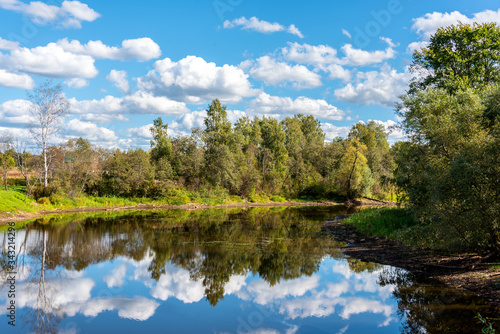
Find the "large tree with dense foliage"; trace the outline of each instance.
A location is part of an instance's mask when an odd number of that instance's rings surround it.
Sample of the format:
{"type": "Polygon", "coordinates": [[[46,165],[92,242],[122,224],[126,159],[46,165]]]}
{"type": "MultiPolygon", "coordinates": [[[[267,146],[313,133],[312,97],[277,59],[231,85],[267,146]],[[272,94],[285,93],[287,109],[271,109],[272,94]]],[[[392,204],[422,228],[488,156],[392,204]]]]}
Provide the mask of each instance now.
{"type": "Polygon", "coordinates": [[[365,144],[360,143],[358,139],[348,140],[346,151],[340,162],[339,170],[336,175],[336,182],[341,192],[347,196],[347,199],[353,199],[354,197],[371,195],[370,190],[373,181],[369,167],[367,163],[368,161],[366,157],[367,148],[365,144]]]}
{"type": "Polygon", "coordinates": [[[171,180],[174,172],[171,165],[172,153],[172,144],[170,139],[168,136],[168,124],[164,124],[162,118],[160,117],[153,121],[153,126],[149,127],[153,138],[150,142],[151,147],[150,154],[151,159],[156,172],[156,178],[162,181],[171,180]]]}
{"type": "Polygon", "coordinates": [[[412,67],[413,71],[418,74],[411,86],[413,92],[429,87],[443,88],[451,92],[461,89],[471,88],[476,89],[481,89],[492,83],[500,82],[499,70],[500,60],[500,27],[493,23],[477,24],[461,24],[438,29],[436,33],[431,37],[428,46],[419,51],[415,51],[412,67]]]}
{"type": "Polygon", "coordinates": [[[367,162],[371,172],[373,180],[373,187],[372,192],[374,195],[383,196],[387,189],[391,186],[389,182],[392,176],[392,172],[395,168],[388,141],[388,135],[383,125],[373,121],[371,121],[366,124],[362,122],[359,122],[354,125],[349,133],[348,138],[358,140],[367,147],[366,154],[367,162]]]}
{"type": "Polygon", "coordinates": [[[499,154],[499,123],[500,87],[494,82],[499,82],[498,63],[500,59],[500,29],[494,24],[460,25],[438,30],[431,40],[429,47],[416,55],[414,63],[432,71],[418,85],[414,84],[410,93],[402,97],[397,112],[403,118],[402,128],[411,142],[397,145],[394,149],[398,166],[395,173],[395,180],[406,192],[410,202],[415,204],[415,213],[420,220],[428,238],[440,245],[466,247],[482,251],[489,250],[500,256],[500,224],[498,220],[500,213],[500,199],[498,187],[500,183],[499,154]]]}
{"type": "Polygon", "coordinates": [[[226,106],[221,104],[220,100],[214,99],[207,109],[207,116],[204,121],[205,127],[203,135],[203,140],[205,144],[205,165],[204,169],[207,177],[212,184],[216,186],[221,186],[230,189],[235,189],[235,160],[236,148],[232,126],[227,117],[226,106]]]}

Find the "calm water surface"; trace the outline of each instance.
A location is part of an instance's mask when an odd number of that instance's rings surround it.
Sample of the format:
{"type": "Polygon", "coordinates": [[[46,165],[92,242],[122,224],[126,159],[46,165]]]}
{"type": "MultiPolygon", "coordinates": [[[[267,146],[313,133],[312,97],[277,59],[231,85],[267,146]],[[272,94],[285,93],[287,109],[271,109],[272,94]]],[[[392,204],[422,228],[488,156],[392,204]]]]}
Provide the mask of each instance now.
{"type": "Polygon", "coordinates": [[[480,332],[475,313],[494,316],[494,311],[483,302],[396,268],[358,261],[344,256],[337,250],[344,245],[337,242],[323,228],[324,220],[346,212],[342,207],[322,208],[259,208],[255,209],[143,212],[123,214],[96,213],[92,216],[76,215],[40,219],[16,232],[17,272],[15,285],[16,327],[8,325],[9,286],[6,282],[7,240],[5,232],[0,233],[2,249],[2,283],[0,287],[0,333],[262,333],[465,333],[480,332]]]}

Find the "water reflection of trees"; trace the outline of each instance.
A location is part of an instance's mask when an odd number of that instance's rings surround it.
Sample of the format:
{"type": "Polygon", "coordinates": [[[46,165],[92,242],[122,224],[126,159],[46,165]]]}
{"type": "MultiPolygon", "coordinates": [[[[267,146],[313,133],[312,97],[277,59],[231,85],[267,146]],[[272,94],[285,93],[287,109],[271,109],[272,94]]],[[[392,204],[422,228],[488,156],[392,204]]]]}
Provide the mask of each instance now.
{"type": "Polygon", "coordinates": [[[382,272],[379,279],[379,284],[383,286],[390,284],[397,286],[393,292],[398,302],[398,314],[402,320],[401,333],[475,333],[480,332],[481,328],[473,318],[477,312],[498,319],[498,314],[492,314],[499,311],[489,306],[482,301],[472,296],[447,287],[431,279],[399,269],[387,269],[382,272]],[[472,319],[465,322],[464,319],[472,319]]]}
{"type": "Polygon", "coordinates": [[[27,316],[24,320],[24,326],[29,326],[34,333],[56,333],[60,322],[64,316],[64,312],[59,308],[54,299],[57,297],[56,285],[49,283],[50,276],[46,273],[54,264],[48,253],[55,253],[54,246],[49,243],[48,231],[43,227],[30,235],[27,232],[23,241],[18,251],[16,262],[18,272],[32,271],[26,283],[26,298],[34,303],[29,308],[27,316]],[[29,263],[23,255],[29,252],[30,258],[29,263]],[[29,245],[28,241],[28,235],[31,239],[29,245]],[[26,266],[30,266],[29,270],[26,266]]]}
{"type": "MultiPolygon", "coordinates": [[[[325,217],[321,215],[314,216],[306,209],[267,209],[243,210],[166,211],[155,213],[138,213],[122,215],[97,214],[93,217],[63,216],[41,219],[27,226],[22,252],[30,255],[29,263],[33,268],[29,282],[33,296],[29,324],[35,332],[55,332],[60,321],[64,315],[51,298],[57,295],[53,290],[53,273],[63,269],[80,271],[91,265],[124,256],[138,261],[151,259],[148,269],[151,278],[158,281],[165,272],[166,264],[171,263],[189,271],[191,279],[202,282],[207,300],[214,306],[224,297],[226,285],[233,275],[257,274],[272,286],[282,281],[311,275],[316,272],[325,256],[341,256],[338,250],[339,245],[315,220],[320,221],[325,217]]],[[[478,330],[475,320],[467,322],[462,319],[472,319],[474,311],[479,311],[487,317],[489,311],[472,299],[461,299],[456,293],[401,271],[395,270],[384,270],[380,276],[380,285],[396,285],[394,292],[402,322],[402,333],[474,332],[478,330]]],[[[380,270],[380,265],[364,262],[354,259],[347,259],[351,271],[358,273],[380,270]]],[[[2,264],[6,255],[2,250],[2,264]]]]}
{"type": "MultiPolygon", "coordinates": [[[[158,280],[165,273],[166,263],[172,263],[189,271],[192,279],[201,281],[205,289],[205,295],[211,305],[215,305],[224,297],[224,288],[233,275],[243,275],[251,272],[259,275],[272,286],[282,281],[312,274],[318,270],[320,263],[325,256],[338,254],[338,245],[329,234],[322,230],[322,224],[315,223],[308,217],[308,210],[274,209],[260,209],[239,210],[167,211],[151,215],[138,213],[124,216],[94,217],[75,219],[68,223],[57,217],[37,221],[28,227],[28,233],[36,233],[42,228],[48,231],[50,237],[46,241],[46,254],[49,261],[44,264],[47,269],[54,269],[59,266],[69,270],[81,270],[90,265],[113,259],[120,256],[126,256],[139,261],[151,254],[152,260],[148,268],[151,278],[158,280]]],[[[40,245],[30,248],[39,252],[40,245]]]]}

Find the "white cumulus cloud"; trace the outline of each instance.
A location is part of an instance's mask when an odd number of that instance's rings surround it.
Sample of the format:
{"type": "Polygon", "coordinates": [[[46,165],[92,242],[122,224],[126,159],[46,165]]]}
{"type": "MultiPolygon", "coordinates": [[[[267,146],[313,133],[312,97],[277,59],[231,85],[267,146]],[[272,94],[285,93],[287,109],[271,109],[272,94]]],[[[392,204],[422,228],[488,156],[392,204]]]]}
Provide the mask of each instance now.
{"type": "Polygon", "coordinates": [[[457,24],[460,22],[466,24],[471,24],[475,22],[480,23],[489,23],[491,22],[500,24],[500,8],[497,11],[489,10],[478,12],[469,17],[457,11],[441,13],[442,12],[436,12],[428,13],[423,16],[413,19],[412,30],[417,31],[424,40],[428,40],[439,28],[457,24]]]}
{"type": "Polygon", "coordinates": [[[313,72],[303,65],[294,65],[292,66],[282,62],[278,62],[274,59],[268,56],[264,56],[259,58],[258,58],[254,67],[250,69],[251,76],[272,85],[276,85],[282,83],[290,83],[292,87],[298,89],[311,88],[315,88],[322,85],[321,76],[313,72]]]}
{"type": "Polygon", "coordinates": [[[127,79],[127,72],[125,71],[111,70],[111,71],[106,77],[107,80],[111,82],[124,94],[128,94],[130,91],[130,87],[129,82],[127,79]]]}
{"type": "Polygon", "coordinates": [[[16,100],[10,100],[0,104],[0,124],[11,124],[28,125],[30,122],[29,109],[30,105],[27,100],[18,99],[16,100]]]}
{"type": "Polygon", "coordinates": [[[19,48],[19,42],[11,41],[3,39],[0,36],[0,50],[11,50],[19,48]]]}
{"type": "Polygon", "coordinates": [[[229,65],[218,66],[212,62],[207,62],[202,58],[194,56],[188,56],[176,62],[168,58],[157,61],[154,65],[154,70],[149,72],[146,76],[138,79],[138,85],[141,90],[154,92],[157,96],[165,96],[173,100],[194,104],[201,104],[214,99],[218,98],[224,103],[238,103],[242,98],[257,95],[258,90],[252,88],[251,84],[248,80],[248,75],[241,69],[235,66],[229,65]]]}
{"type": "Polygon", "coordinates": [[[346,57],[339,58],[337,50],[327,45],[314,45],[294,43],[288,43],[288,46],[281,49],[284,59],[289,61],[293,61],[297,63],[312,65],[324,70],[331,64],[355,66],[362,66],[380,63],[384,61],[395,57],[396,52],[393,48],[396,46],[391,39],[382,36],[381,40],[388,44],[388,48],[382,50],[368,51],[354,48],[352,44],[346,44],[340,48],[346,57]]]}
{"type": "Polygon", "coordinates": [[[138,91],[133,94],[122,97],[107,96],[99,100],[83,100],[79,101],[74,98],[69,99],[70,103],[70,110],[72,114],[108,114],[123,115],[127,114],[172,115],[177,115],[189,112],[189,110],[184,103],[171,100],[165,97],[158,97],[143,91],[138,91]]]}
{"type": "Polygon", "coordinates": [[[329,104],[324,100],[311,99],[306,97],[299,97],[295,100],[289,97],[272,96],[262,92],[258,97],[250,101],[249,104],[248,112],[256,114],[268,114],[291,115],[300,113],[317,117],[328,120],[342,120],[345,114],[343,111],[334,106],[329,104]]]}
{"type": "Polygon", "coordinates": [[[330,73],[329,76],[330,79],[340,79],[344,81],[349,81],[351,78],[351,71],[337,64],[332,64],[327,66],[326,70],[330,73]]]}
{"type": "Polygon", "coordinates": [[[34,1],[27,3],[17,0],[2,0],[0,3],[0,8],[21,13],[31,19],[34,23],[43,24],[55,23],[68,28],[81,28],[82,22],[91,22],[102,16],[87,5],[79,1],[63,1],[60,7],[58,6],[50,5],[40,1],[34,1]]]}
{"type": "Polygon", "coordinates": [[[297,63],[306,64],[312,65],[323,69],[326,65],[334,63],[341,63],[337,55],[337,50],[327,45],[321,45],[315,46],[304,43],[304,44],[295,43],[288,43],[288,47],[284,47],[281,51],[285,60],[292,61],[297,63]]]}
{"type": "Polygon", "coordinates": [[[7,87],[10,87],[24,89],[33,89],[34,85],[34,81],[29,75],[25,74],[19,74],[6,71],[7,70],[0,69],[0,85],[7,87]]]}
{"type": "Polygon", "coordinates": [[[99,40],[95,41],[89,41],[86,45],[77,40],[60,39],[56,44],[61,47],[66,51],[75,54],[91,56],[96,59],[127,60],[137,59],[139,61],[147,61],[161,57],[161,50],[159,45],[149,38],[145,37],[146,38],[131,39],[122,41],[121,47],[109,46],[99,40]]]}
{"type": "Polygon", "coordinates": [[[157,302],[144,297],[136,297],[132,299],[126,298],[118,298],[120,297],[113,298],[101,297],[99,298],[93,298],[83,303],[75,303],[69,304],[64,311],[71,317],[76,315],[76,313],[81,313],[88,317],[95,317],[105,311],[118,310],[118,316],[121,318],[131,319],[139,321],[144,321],[152,317],[160,304],[157,302]]]}
{"type": "Polygon", "coordinates": [[[65,84],[70,88],[80,89],[88,86],[89,84],[88,80],[83,79],[79,78],[75,78],[68,80],[64,81],[64,85],[65,84]]]}
{"type": "Polygon", "coordinates": [[[335,90],[334,94],[338,99],[352,103],[363,105],[377,104],[389,108],[393,107],[399,96],[404,94],[407,88],[411,75],[407,71],[401,73],[385,64],[379,71],[357,72],[356,84],[348,83],[345,87],[335,90]]]}
{"type": "Polygon", "coordinates": [[[346,56],[343,60],[343,63],[356,66],[363,66],[372,64],[381,63],[386,60],[394,58],[396,53],[393,47],[392,41],[391,44],[388,48],[384,50],[368,51],[354,48],[351,44],[347,44],[342,47],[342,51],[344,52],[346,56]]]}
{"type": "Polygon", "coordinates": [[[112,142],[117,140],[118,138],[115,133],[115,132],[106,128],[97,126],[97,125],[91,122],[82,121],[77,119],[72,119],[66,124],[65,131],[68,136],[75,137],[84,137],[89,140],[93,141],[104,142],[112,142]]]}
{"type": "Polygon", "coordinates": [[[343,126],[339,127],[334,125],[330,123],[321,123],[321,127],[323,131],[325,134],[325,139],[329,141],[331,141],[336,138],[339,137],[343,138],[347,137],[348,134],[351,128],[352,127],[343,126]]]}
{"type": "Polygon", "coordinates": [[[256,31],[262,33],[271,33],[284,31],[297,36],[300,38],[304,37],[298,28],[293,24],[287,27],[280,24],[276,22],[272,23],[264,20],[260,20],[256,17],[252,17],[249,19],[242,17],[231,21],[227,20],[223,23],[223,27],[227,29],[238,27],[241,27],[246,30],[251,30],[256,31]]]}
{"type": "Polygon", "coordinates": [[[60,46],[54,43],[50,43],[46,46],[41,46],[30,49],[28,48],[22,48],[12,49],[9,56],[0,54],[0,63],[2,67],[9,69],[58,78],[92,78],[96,76],[98,72],[94,65],[94,59],[86,55],[79,55],[66,51],[60,46]]]}

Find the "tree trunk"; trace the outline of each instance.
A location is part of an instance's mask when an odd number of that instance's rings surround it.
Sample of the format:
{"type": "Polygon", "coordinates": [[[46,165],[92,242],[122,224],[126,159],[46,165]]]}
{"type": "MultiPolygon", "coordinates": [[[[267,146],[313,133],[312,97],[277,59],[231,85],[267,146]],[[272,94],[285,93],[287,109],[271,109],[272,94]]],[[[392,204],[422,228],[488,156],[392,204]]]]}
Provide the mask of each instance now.
{"type": "Polygon", "coordinates": [[[23,201],[26,202],[26,200],[30,194],[31,192],[31,190],[28,176],[25,176],[26,188],[26,192],[25,197],[23,201]]]}
{"type": "Polygon", "coordinates": [[[354,160],[352,169],[348,179],[347,190],[347,198],[348,200],[351,199],[351,182],[352,176],[354,172],[358,156],[357,150],[356,152],[355,158],[354,160]]]}
{"type": "Polygon", "coordinates": [[[44,168],[44,190],[47,189],[48,183],[48,171],[47,154],[46,145],[44,144],[43,150],[44,168]]]}
{"type": "Polygon", "coordinates": [[[4,173],[4,177],[3,175],[4,180],[4,184],[6,192],[8,189],[7,177],[7,173],[5,170],[4,173]]]}

